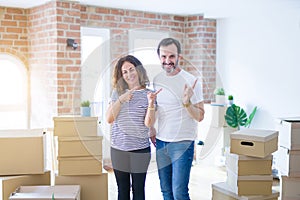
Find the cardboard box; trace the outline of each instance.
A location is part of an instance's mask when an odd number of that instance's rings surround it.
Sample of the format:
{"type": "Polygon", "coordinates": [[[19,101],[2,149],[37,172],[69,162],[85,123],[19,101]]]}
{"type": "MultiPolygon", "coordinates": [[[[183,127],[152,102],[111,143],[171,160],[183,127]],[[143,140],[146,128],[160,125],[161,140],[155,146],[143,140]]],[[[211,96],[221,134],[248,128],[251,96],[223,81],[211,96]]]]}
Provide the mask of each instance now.
{"type": "Polygon", "coordinates": [[[58,156],[61,157],[85,156],[102,156],[102,136],[85,136],[83,137],[59,137],[57,138],[58,142],[58,156]]]}
{"type": "Polygon", "coordinates": [[[0,177],[0,200],[5,200],[9,199],[10,194],[15,191],[16,188],[22,185],[26,186],[39,185],[50,185],[50,171],[45,172],[47,173],[42,174],[28,175],[10,176],[6,176],[0,177]]]}
{"type": "Polygon", "coordinates": [[[4,130],[0,131],[0,175],[11,175],[34,174],[43,174],[46,170],[46,142],[45,135],[43,129],[34,129],[32,130],[4,130]]]}
{"type": "Polygon", "coordinates": [[[296,117],[298,118],[292,118],[278,119],[276,125],[276,129],[279,130],[279,145],[291,150],[300,150],[300,117],[296,117]]]}
{"type": "Polygon", "coordinates": [[[55,185],[71,185],[75,184],[81,186],[81,200],[108,200],[108,173],[104,173],[100,175],[75,176],[55,176],[55,185]]]}
{"type": "Polygon", "coordinates": [[[212,104],[211,105],[212,113],[211,126],[214,127],[223,127],[225,122],[225,116],[224,118],[226,111],[227,108],[226,105],[212,104]]]}
{"type": "Polygon", "coordinates": [[[300,150],[290,150],[284,147],[282,147],[280,146],[278,150],[275,154],[276,158],[275,165],[278,170],[279,170],[279,174],[285,176],[300,177],[300,150]]]}
{"type": "Polygon", "coordinates": [[[227,178],[226,182],[232,190],[232,191],[240,196],[241,195],[247,196],[252,195],[271,195],[272,193],[273,176],[271,175],[257,175],[239,176],[229,170],[227,170],[227,178]]]}
{"type": "Polygon", "coordinates": [[[292,177],[282,176],[280,182],[280,188],[281,196],[283,200],[299,200],[300,198],[300,178],[298,177],[292,177]]]}
{"type": "Polygon", "coordinates": [[[267,195],[249,196],[239,196],[230,189],[230,188],[226,182],[218,182],[220,183],[216,183],[212,184],[212,200],[278,200],[279,194],[279,192],[273,190],[271,195],[267,195]]]}
{"type": "Polygon", "coordinates": [[[95,156],[91,156],[87,157],[88,156],[84,157],[58,157],[58,174],[62,176],[69,175],[97,175],[102,174],[102,157],[95,156]]]}
{"type": "Polygon", "coordinates": [[[231,142],[230,153],[234,153],[240,155],[244,155],[256,157],[263,158],[271,154],[277,150],[278,148],[278,131],[268,130],[248,129],[244,129],[235,132],[230,135],[231,142]]]}
{"type": "Polygon", "coordinates": [[[70,116],[58,116],[60,117],[55,117],[53,118],[54,122],[54,136],[81,136],[79,137],[86,136],[97,136],[97,123],[98,118],[96,117],[90,117],[70,116]]]}
{"type": "Polygon", "coordinates": [[[274,156],[270,155],[265,158],[259,158],[234,154],[228,153],[226,155],[226,159],[225,164],[227,169],[240,176],[245,175],[271,175],[272,173],[272,163],[273,157],[274,156]]]}
{"type": "Polygon", "coordinates": [[[52,198],[53,196],[55,200],[80,200],[80,185],[68,185],[52,186],[48,186],[40,185],[38,186],[21,186],[17,188],[15,192],[11,194],[9,200],[50,200],[54,199],[52,198]]]}

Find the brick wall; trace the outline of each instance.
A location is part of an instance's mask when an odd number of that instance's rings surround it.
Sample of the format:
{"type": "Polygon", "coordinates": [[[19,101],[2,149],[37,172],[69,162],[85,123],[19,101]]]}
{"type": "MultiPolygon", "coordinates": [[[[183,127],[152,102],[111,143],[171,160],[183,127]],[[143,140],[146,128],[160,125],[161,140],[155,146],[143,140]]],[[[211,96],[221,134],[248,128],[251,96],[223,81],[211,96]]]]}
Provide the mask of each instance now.
{"type": "Polygon", "coordinates": [[[150,13],[137,11],[117,9],[103,8],[91,6],[81,6],[81,26],[108,28],[111,30],[110,40],[111,52],[111,57],[117,59],[121,55],[129,52],[128,45],[128,31],[134,29],[140,29],[152,31],[160,31],[169,32],[171,36],[180,40],[182,44],[184,60],[181,64],[185,69],[198,76],[203,77],[203,88],[205,101],[210,102],[213,97],[212,94],[215,87],[216,77],[215,63],[216,55],[216,19],[205,19],[202,15],[190,16],[184,16],[170,15],[155,13],[150,13]]]}
{"type": "Polygon", "coordinates": [[[26,67],[28,67],[28,44],[27,25],[28,27],[27,11],[23,9],[10,8],[0,7],[0,52],[8,53],[15,56],[23,62],[26,67]]]}
{"type": "MultiPolygon", "coordinates": [[[[80,47],[75,51],[71,48],[66,46],[66,39],[71,38],[80,44],[80,26],[91,27],[109,28],[111,33],[110,38],[110,57],[117,59],[120,55],[129,53],[128,44],[128,30],[137,29],[161,31],[169,32],[172,37],[175,37],[181,41],[183,48],[183,55],[184,59],[182,63],[185,69],[199,76],[203,76],[204,85],[205,101],[209,103],[211,99],[211,94],[215,86],[216,73],[215,69],[216,39],[216,20],[212,19],[205,19],[202,15],[188,16],[182,16],[118,9],[105,8],[92,6],[82,5],[76,2],[55,1],[51,1],[43,5],[28,9],[24,9],[6,8],[0,7],[0,52],[7,52],[14,55],[24,62],[25,66],[28,67],[30,76],[32,93],[31,98],[32,105],[41,104],[37,108],[33,108],[33,118],[40,118],[42,114],[46,116],[60,114],[78,114],[80,102],[81,61],[80,47]],[[45,105],[49,108],[43,112],[38,111],[45,105]]],[[[43,119],[40,124],[44,124],[43,119]]]]}
{"type": "Polygon", "coordinates": [[[186,70],[196,75],[199,75],[203,77],[203,86],[204,98],[209,104],[213,97],[213,93],[216,83],[216,69],[215,65],[216,61],[216,20],[212,19],[204,19],[203,16],[190,16],[186,17],[185,30],[185,37],[187,38],[184,43],[184,53],[183,53],[186,62],[185,65],[187,67],[186,70]]]}
{"type": "Polygon", "coordinates": [[[36,8],[28,9],[28,33],[29,49],[28,56],[30,71],[31,101],[31,127],[39,127],[45,125],[45,121],[49,123],[49,127],[52,118],[57,112],[57,46],[56,16],[56,10],[55,1],[36,8]]]}

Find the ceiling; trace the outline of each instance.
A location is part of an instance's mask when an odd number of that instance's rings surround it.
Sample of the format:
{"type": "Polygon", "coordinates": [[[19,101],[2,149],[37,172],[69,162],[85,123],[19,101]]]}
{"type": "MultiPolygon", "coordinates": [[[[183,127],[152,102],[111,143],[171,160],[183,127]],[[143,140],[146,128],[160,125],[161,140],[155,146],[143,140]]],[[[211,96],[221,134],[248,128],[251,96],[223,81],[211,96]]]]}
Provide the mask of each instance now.
{"type": "MultiPolygon", "coordinates": [[[[238,14],[243,14],[251,12],[256,12],[257,10],[267,12],[270,5],[280,7],[284,4],[284,5],[295,6],[295,5],[299,6],[299,0],[230,0],[72,0],[74,1],[78,1],[82,4],[113,8],[127,9],[150,12],[170,14],[185,15],[189,15],[202,14],[206,17],[211,18],[220,18],[238,14]]],[[[51,0],[0,0],[0,6],[8,7],[29,8],[44,4],[51,0]]]]}

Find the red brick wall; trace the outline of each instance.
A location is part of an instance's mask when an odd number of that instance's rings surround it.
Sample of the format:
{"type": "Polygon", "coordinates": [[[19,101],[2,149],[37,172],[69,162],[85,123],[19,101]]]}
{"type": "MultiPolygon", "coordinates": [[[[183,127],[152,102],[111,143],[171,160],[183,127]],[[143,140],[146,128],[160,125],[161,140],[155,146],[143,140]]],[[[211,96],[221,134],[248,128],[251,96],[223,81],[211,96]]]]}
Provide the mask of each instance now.
{"type": "Polygon", "coordinates": [[[55,2],[50,3],[27,10],[28,14],[28,37],[29,47],[28,57],[30,70],[31,104],[31,126],[35,127],[44,126],[43,118],[47,118],[51,121],[53,115],[56,115],[57,111],[57,70],[57,58],[56,54],[57,48],[56,14],[55,2]]]}
{"type": "Polygon", "coordinates": [[[81,72],[80,47],[76,50],[66,46],[66,39],[71,38],[80,44],[80,26],[93,27],[109,28],[111,33],[110,38],[111,53],[110,57],[116,59],[122,54],[128,53],[128,31],[132,29],[136,29],[164,31],[169,32],[172,37],[175,37],[181,41],[183,48],[183,66],[189,71],[203,77],[205,97],[206,102],[210,101],[211,94],[214,88],[216,73],[215,69],[216,41],[216,20],[212,19],[205,19],[202,15],[190,16],[182,16],[118,9],[105,8],[92,6],[81,5],[76,2],[68,2],[62,1],[54,2],[52,1],[44,5],[28,9],[0,8],[0,52],[8,52],[16,56],[23,61],[30,71],[32,80],[32,89],[37,89],[31,95],[34,102],[38,102],[39,95],[46,95],[47,103],[53,107],[52,114],[79,114],[81,72]]]}
{"type": "Polygon", "coordinates": [[[111,32],[110,38],[111,53],[111,57],[117,59],[121,54],[125,54],[129,52],[128,45],[128,31],[130,30],[137,29],[161,31],[173,32],[174,31],[178,32],[181,38],[183,34],[184,22],[184,17],[180,17],[176,16],[159,14],[155,13],[149,13],[137,11],[105,8],[88,6],[82,6],[81,11],[81,25],[87,27],[91,26],[94,27],[109,28],[111,32]]]}
{"type": "Polygon", "coordinates": [[[27,58],[28,60],[28,38],[27,31],[28,33],[27,25],[28,27],[27,11],[23,9],[11,8],[0,7],[0,52],[8,53],[15,56],[23,62],[26,67],[28,67],[27,58]]]}
{"type": "Polygon", "coordinates": [[[66,40],[70,38],[75,40],[75,42],[80,43],[80,4],[75,2],[57,2],[57,12],[56,16],[57,22],[57,29],[58,37],[57,35],[58,44],[57,55],[57,59],[58,73],[57,71],[58,86],[59,90],[58,91],[58,113],[79,113],[79,107],[81,99],[81,58],[80,47],[74,51],[72,47],[66,47],[66,40]]]}
{"type": "Polygon", "coordinates": [[[183,55],[185,55],[187,70],[195,74],[203,77],[203,86],[204,98],[209,104],[213,97],[213,93],[216,83],[216,69],[215,65],[216,61],[216,20],[212,19],[204,19],[203,16],[189,16],[186,21],[185,28],[185,37],[187,38],[184,43],[184,50],[183,55]]]}
{"type": "Polygon", "coordinates": [[[203,83],[204,97],[206,102],[210,102],[212,97],[212,93],[215,87],[216,77],[215,79],[216,39],[216,20],[212,19],[205,19],[202,15],[190,16],[184,16],[170,15],[155,13],[117,9],[104,8],[89,6],[81,6],[81,26],[108,28],[111,30],[111,45],[111,57],[117,59],[120,55],[128,53],[128,31],[134,29],[140,29],[152,31],[160,31],[169,32],[171,36],[180,40],[182,44],[184,59],[182,63],[185,69],[196,75],[203,77],[203,83]]]}
{"type": "Polygon", "coordinates": [[[71,47],[67,47],[66,42],[67,38],[75,39],[76,42],[80,42],[80,6],[78,3],[70,2],[51,2],[41,6],[29,10],[30,31],[31,51],[31,64],[37,67],[34,69],[44,68],[43,72],[47,75],[46,85],[48,85],[48,91],[55,91],[55,94],[49,93],[52,97],[54,94],[54,100],[57,101],[57,114],[70,114],[79,112],[78,106],[80,102],[80,72],[81,70],[80,49],[74,51],[71,47]]]}

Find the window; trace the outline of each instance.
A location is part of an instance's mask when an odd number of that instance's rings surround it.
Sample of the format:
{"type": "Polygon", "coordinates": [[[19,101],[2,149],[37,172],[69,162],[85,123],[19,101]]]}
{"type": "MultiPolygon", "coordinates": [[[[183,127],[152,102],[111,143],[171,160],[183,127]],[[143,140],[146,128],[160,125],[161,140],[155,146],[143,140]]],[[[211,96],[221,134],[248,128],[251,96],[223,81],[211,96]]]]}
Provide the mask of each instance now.
{"type": "Polygon", "coordinates": [[[101,121],[104,114],[106,102],[109,97],[110,93],[110,80],[109,61],[109,29],[94,28],[82,27],[81,30],[81,47],[82,63],[81,90],[82,92],[81,97],[82,101],[87,100],[91,101],[92,111],[92,116],[98,116],[101,121]]]}
{"type": "Polygon", "coordinates": [[[0,119],[1,121],[0,125],[0,129],[25,129],[29,128],[28,111],[28,75],[27,70],[23,63],[15,57],[7,54],[0,54],[0,63],[1,61],[0,70],[0,90],[1,94],[0,103],[0,119]]]}
{"type": "Polygon", "coordinates": [[[100,129],[97,134],[103,136],[103,161],[110,157],[110,134],[107,134],[110,132],[110,128],[109,124],[102,122],[106,119],[104,115],[107,108],[110,96],[111,84],[111,77],[109,65],[110,58],[109,55],[110,50],[109,49],[109,29],[92,28],[82,27],[81,30],[81,52],[82,58],[81,93],[82,91],[81,97],[82,101],[85,100],[91,100],[91,116],[97,116],[100,122],[100,129]]]}
{"type": "Polygon", "coordinates": [[[133,30],[129,32],[129,48],[130,52],[140,60],[146,69],[151,83],[154,77],[154,76],[160,72],[161,72],[161,66],[157,53],[157,47],[161,39],[168,37],[168,33],[151,31],[139,30],[133,30]]]}

